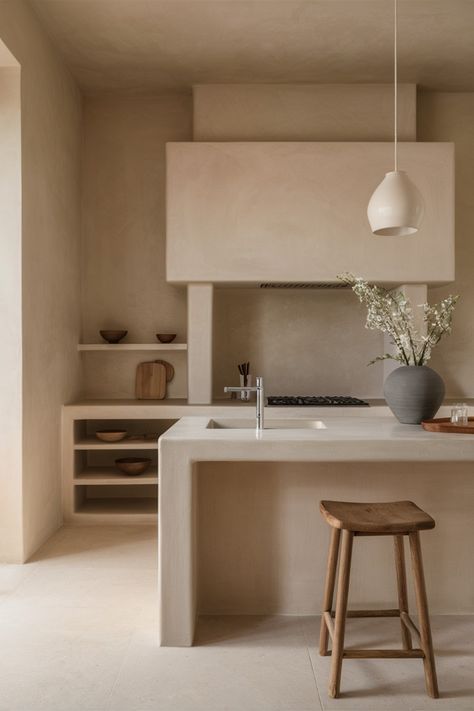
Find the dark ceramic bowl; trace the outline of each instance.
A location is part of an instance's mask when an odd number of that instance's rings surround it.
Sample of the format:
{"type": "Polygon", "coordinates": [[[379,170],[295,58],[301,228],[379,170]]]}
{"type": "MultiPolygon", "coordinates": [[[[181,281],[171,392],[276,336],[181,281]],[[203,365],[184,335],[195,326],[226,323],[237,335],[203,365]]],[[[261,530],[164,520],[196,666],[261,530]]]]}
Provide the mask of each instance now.
{"type": "Polygon", "coordinates": [[[149,466],[152,460],[148,458],[130,457],[125,458],[120,458],[115,460],[115,464],[121,471],[130,476],[135,476],[141,474],[146,471],[149,466]]]}
{"type": "Polygon", "coordinates": [[[107,342],[111,344],[117,344],[127,335],[128,331],[126,330],[100,330],[99,332],[103,339],[107,342]]]}
{"type": "Polygon", "coordinates": [[[176,338],[176,334],[156,334],[157,339],[162,343],[167,344],[167,343],[171,343],[176,338]]]}

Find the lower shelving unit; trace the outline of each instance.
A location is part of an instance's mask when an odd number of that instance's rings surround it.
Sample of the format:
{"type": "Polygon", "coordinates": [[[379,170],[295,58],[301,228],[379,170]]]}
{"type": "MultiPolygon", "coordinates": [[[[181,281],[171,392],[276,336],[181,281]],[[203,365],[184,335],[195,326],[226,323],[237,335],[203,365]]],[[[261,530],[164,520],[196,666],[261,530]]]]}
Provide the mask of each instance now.
{"type": "Polygon", "coordinates": [[[133,524],[156,523],[158,506],[158,438],[177,420],[165,419],[155,420],[131,419],[78,419],[63,417],[63,511],[65,523],[83,524],[133,524]],[[123,457],[148,457],[152,462],[143,474],[133,476],[122,473],[115,464],[115,459],[123,457]],[[103,442],[94,435],[100,429],[119,429],[127,431],[127,437],[119,442],[103,442]]]}

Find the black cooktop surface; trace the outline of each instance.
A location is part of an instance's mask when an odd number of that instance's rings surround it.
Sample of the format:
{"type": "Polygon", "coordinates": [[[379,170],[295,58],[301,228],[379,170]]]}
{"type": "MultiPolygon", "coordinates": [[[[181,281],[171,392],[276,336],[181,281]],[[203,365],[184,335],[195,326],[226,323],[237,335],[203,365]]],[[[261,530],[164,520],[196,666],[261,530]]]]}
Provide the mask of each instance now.
{"type": "Polygon", "coordinates": [[[268,396],[268,406],[296,406],[300,407],[305,406],[321,407],[363,406],[369,406],[369,403],[357,398],[350,396],[268,396]]]}

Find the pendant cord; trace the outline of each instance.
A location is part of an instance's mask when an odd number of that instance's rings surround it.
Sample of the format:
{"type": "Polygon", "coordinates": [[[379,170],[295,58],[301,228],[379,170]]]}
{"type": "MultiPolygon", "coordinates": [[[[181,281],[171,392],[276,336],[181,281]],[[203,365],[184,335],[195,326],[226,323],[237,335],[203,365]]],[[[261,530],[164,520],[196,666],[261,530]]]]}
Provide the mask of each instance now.
{"type": "Polygon", "coordinates": [[[397,66],[398,62],[397,51],[397,19],[398,21],[397,12],[397,0],[394,0],[394,170],[398,171],[398,153],[397,149],[398,137],[398,71],[397,66]]]}

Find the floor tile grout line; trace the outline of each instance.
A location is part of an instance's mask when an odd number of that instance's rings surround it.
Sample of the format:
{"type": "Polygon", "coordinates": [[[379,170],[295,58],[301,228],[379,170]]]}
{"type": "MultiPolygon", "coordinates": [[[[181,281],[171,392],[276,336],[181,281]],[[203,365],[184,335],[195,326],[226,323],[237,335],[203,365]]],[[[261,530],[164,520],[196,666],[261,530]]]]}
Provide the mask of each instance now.
{"type": "MultiPolygon", "coordinates": [[[[322,700],[318,685],[317,680],[315,669],[313,663],[306,633],[306,631],[303,626],[303,634],[305,642],[306,651],[312,672],[316,691],[319,700],[320,706],[321,711],[324,711],[323,701],[322,700]]],[[[303,625],[302,620],[300,615],[298,618],[301,625],[303,625]]]]}
{"type": "Polygon", "coordinates": [[[128,643],[124,650],[123,655],[116,674],[109,691],[106,695],[104,701],[106,705],[104,711],[113,711],[111,705],[114,692],[118,684],[120,676],[125,666],[126,660],[127,662],[127,657],[136,633],[136,628],[130,632],[128,643]]]}
{"type": "Polygon", "coordinates": [[[316,690],[320,705],[321,711],[324,711],[323,701],[321,695],[318,684],[315,669],[313,664],[309,647],[307,645],[306,649],[309,660],[313,675],[314,682],[316,690]]]}

